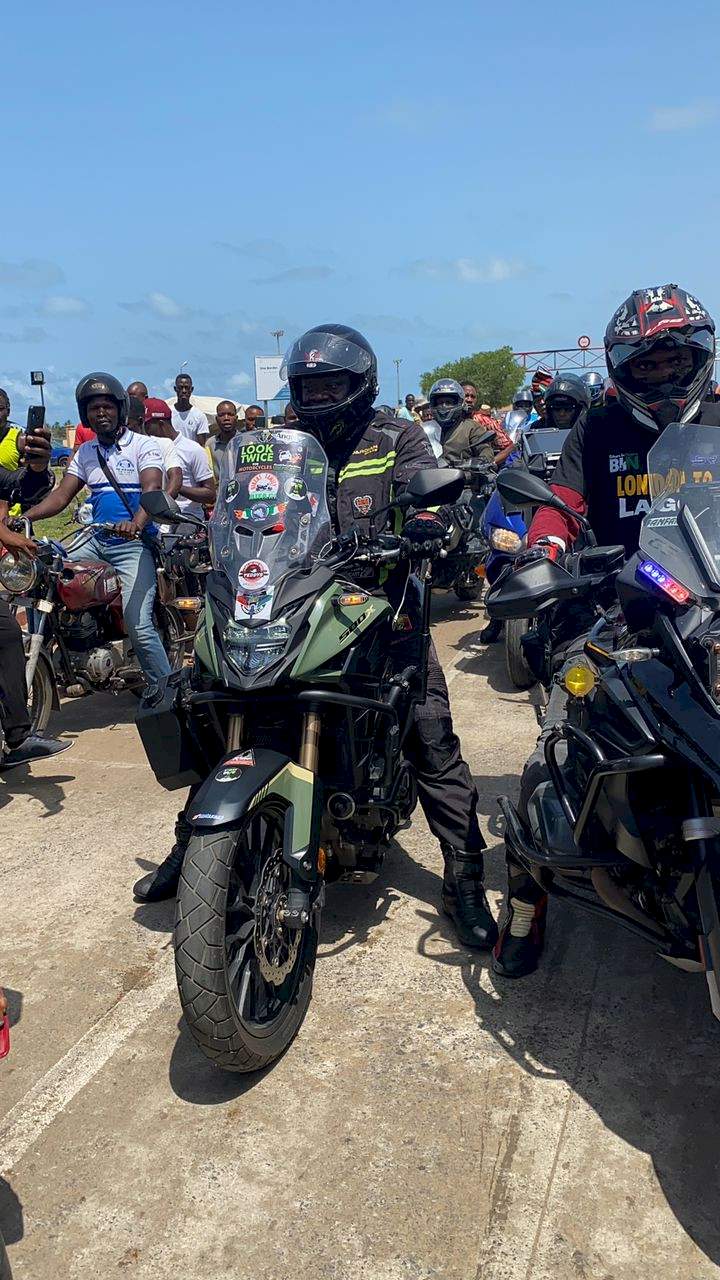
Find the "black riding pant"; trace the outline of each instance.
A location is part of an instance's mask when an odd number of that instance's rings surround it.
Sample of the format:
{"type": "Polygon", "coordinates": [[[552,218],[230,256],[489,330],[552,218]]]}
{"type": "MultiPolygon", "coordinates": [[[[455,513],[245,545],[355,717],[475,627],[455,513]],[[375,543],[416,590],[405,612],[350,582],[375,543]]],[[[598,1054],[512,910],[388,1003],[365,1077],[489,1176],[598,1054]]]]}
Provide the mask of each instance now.
{"type": "Polygon", "coordinates": [[[11,749],[20,745],[28,735],[31,727],[28,711],[25,672],[25,659],[22,632],[7,603],[0,600],[0,715],[7,745],[11,749]]]}

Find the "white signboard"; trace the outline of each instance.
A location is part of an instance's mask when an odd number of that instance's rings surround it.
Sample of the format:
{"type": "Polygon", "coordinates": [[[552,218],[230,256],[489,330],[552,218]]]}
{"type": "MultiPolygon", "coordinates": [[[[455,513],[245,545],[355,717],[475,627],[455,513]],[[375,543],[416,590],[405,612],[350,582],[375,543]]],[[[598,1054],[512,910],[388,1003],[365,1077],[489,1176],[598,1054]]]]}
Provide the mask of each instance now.
{"type": "Polygon", "coordinates": [[[284,359],[283,355],[273,355],[269,356],[254,356],[255,370],[256,398],[258,402],[280,400],[285,401],[289,400],[289,389],[287,383],[281,379],[280,370],[284,359]]]}

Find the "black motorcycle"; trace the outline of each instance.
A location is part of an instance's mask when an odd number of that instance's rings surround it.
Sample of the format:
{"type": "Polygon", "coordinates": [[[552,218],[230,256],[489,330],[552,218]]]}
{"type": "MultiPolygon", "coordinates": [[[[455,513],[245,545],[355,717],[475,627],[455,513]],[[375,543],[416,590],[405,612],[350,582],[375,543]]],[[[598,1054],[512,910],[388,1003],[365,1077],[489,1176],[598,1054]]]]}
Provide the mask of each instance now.
{"type": "MultiPolygon", "coordinates": [[[[551,892],[616,919],[653,944],[664,958],[683,969],[706,972],[713,1014],[720,1019],[720,583],[720,455],[717,428],[694,424],[668,426],[648,456],[648,511],[643,521],[639,552],[617,574],[615,585],[623,619],[613,645],[602,639],[613,619],[603,609],[578,661],[562,677],[569,698],[568,717],[546,738],[545,753],[550,780],[539,785],[528,804],[529,829],[506,796],[500,799],[511,855],[551,892]]],[[[574,577],[549,559],[523,566],[493,589],[488,603],[497,617],[529,615],[587,589],[592,573],[574,577]]],[[[547,489],[541,500],[562,510],[564,505],[547,489]]],[[[618,548],[597,548],[597,555],[617,556],[618,548]]]]}
{"type": "MultiPolygon", "coordinates": [[[[440,559],[436,563],[434,573],[434,587],[454,590],[458,599],[464,602],[471,602],[479,599],[483,592],[488,544],[483,532],[483,517],[487,503],[493,491],[497,471],[492,464],[479,459],[465,458],[458,465],[465,475],[465,486],[459,501],[452,508],[452,521],[440,559]]],[[[481,439],[480,443],[486,443],[495,437],[489,430],[481,439]]]]}

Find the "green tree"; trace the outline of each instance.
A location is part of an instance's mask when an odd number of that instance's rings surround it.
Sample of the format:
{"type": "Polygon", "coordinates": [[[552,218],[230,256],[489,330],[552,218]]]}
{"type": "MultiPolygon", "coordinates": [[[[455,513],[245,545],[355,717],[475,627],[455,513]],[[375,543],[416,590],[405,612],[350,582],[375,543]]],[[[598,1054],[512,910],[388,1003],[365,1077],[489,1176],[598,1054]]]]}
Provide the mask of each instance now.
{"type": "Polygon", "coordinates": [[[478,387],[478,403],[488,403],[495,407],[510,404],[525,375],[514,359],[509,345],[495,350],[475,353],[447,363],[423,374],[420,381],[422,392],[427,395],[433,383],[440,378],[452,378],[459,382],[470,381],[478,387]]]}

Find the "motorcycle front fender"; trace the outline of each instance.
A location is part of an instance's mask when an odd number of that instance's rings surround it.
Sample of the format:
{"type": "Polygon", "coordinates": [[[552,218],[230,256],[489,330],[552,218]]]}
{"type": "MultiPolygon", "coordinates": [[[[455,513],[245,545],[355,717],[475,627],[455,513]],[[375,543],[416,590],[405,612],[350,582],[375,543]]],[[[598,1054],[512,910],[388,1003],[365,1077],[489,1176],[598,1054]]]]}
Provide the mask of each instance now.
{"type": "Polygon", "coordinates": [[[297,764],[287,756],[269,749],[240,748],[226,754],[198,790],[188,808],[188,818],[194,829],[201,832],[239,826],[260,802],[276,798],[288,806],[283,857],[296,875],[308,881],[318,879],[317,856],[321,810],[320,788],[313,773],[297,764]]]}

